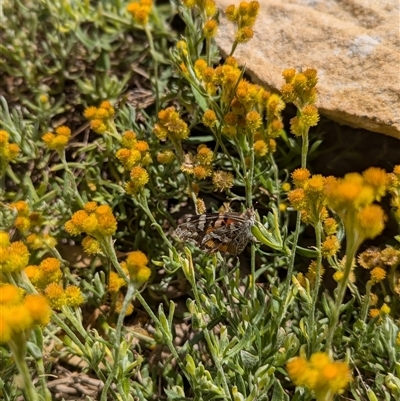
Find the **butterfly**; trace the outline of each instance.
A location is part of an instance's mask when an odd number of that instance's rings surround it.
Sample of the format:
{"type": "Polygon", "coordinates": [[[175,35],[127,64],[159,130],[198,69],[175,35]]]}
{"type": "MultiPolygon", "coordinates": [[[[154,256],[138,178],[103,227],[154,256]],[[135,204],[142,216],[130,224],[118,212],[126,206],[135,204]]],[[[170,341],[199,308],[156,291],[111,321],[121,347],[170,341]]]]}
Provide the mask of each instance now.
{"type": "Polygon", "coordinates": [[[190,241],[207,253],[214,253],[218,251],[236,256],[242,252],[248,243],[253,238],[251,230],[255,223],[255,211],[251,208],[242,213],[233,212],[211,213],[190,216],[185,223],[180,224],[175,232],[178,237],[184,241],[190,241]]]}

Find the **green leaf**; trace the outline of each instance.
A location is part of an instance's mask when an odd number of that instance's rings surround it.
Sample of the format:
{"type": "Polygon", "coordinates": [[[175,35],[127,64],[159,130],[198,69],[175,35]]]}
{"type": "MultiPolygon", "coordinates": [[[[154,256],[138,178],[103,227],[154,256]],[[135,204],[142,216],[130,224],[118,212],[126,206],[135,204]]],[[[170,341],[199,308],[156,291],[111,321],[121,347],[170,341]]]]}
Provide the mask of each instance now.
{"type": "Polygon", "coordinates": [[[276,380],[275,385],[274,383],[273,394],[271,400],[272,401],[289,401],[289,396],[285,393],[279,380],[276,380]]]}

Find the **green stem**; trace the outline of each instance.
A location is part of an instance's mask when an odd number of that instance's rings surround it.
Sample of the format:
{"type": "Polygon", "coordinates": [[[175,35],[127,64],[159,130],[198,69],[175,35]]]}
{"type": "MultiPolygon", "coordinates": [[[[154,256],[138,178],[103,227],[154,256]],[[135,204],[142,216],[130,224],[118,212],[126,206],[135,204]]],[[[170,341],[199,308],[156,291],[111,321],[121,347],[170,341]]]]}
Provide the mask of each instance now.
{"type": "Polygon", "coordinates": [[[361,320],[365,323],[366,321],[368,310],[370,302],[370,298],[371,290],[373,282],[370,280],[369,280],[366,285],[366,294],[365,294],[360,315],[360,320],[361,320]]]}
{"type": "Polygon", "coordinates": [[[148,39],[150,50],[154,65],[154,83],[156,95],[156,114],[158,114],[160,108],[159,89],[158,67],[157,54],[155,49],[152,35],[148,25],[147,23],[144,27],[145,32],[148,39]]]}
{"type": "Polygon", "coordinates": [[[26,395],[26,399],[30,401],[39,401],[38,393],[33,385],[28,367],[26,361],[25,357],[26,351],[26,343],[24,338],[20,334],[18,337],[8,343],[12,352],[14,356],[14,361],[23,379],[24,383],[24,392],[26,395]]]}
{"type": "Polygon", "coordinates": [[[210,333],[206,328],[204,331],[204,336],[205,338],[216,368],[219,373],[222,380],[222,384],[224,389],[225,394],[225,398],[223,399],[228,400],[226,399],[232,400],[232,397],[230,392],[229,389],[228,383],[226,379],[226,375],[221,363],[221,359],[219,355],[218,354],[214,352],[215,348],[211,338],[210,333]]]}
{"type": "Polygon", "coordinates": [[[178,354],[176,349],[172,341],[171,334],[166,331],[161,323],[139,291],[136,290],[135,297],[141,304],[146,311],[154,322],[162,334],[165,342],[176,361],[190,383],[192,383],[191,378],[186,372],[186,369],[181,359],[178,354]]]}
{"type": "Polygon", "coordinates": [[[326,342],[326,349],[330,351],[332,347],[333,337],[339,321],[340,311],[340,307],[343,301],[347,287],[348,278],[350,274],[353,261],[358,248],[359,244],[355,243],[347,236],[348,240],[346,248],[346,261],[344,269],[344,274],[342,279],[339,283],[337,291],[335,294],[335,301],[331,320],[329,323],[328,332],[326,342]]]}
{"type": "MultiPolygon", "coordinates": [[[[291,253],[288,266],[287,276],[283,292],[282,298],[284,303],[281,309],[280,316],[280,321],[282,320],[284,315],[286,312],[286,300],[290,289],[290,285],[292,278],[294,268],[296,253],[296,249],[300,233],[301,223],[301,214],[298,210],[296,218],[296,224],[291,253]]],[[[309,142],[308,135],[308,128],[304,134],[303,133],[302,140],[301,167],[306,169],[307,163],[307,158],[309,142]]]]}
{"type": "Polygon", "coordinates": [[[310,356],[314,351],[314,346],[316,343],[316,338],[318,331],[316,327],[314,327],[315,321],[315,310],[319,292],[321,277],[321,266],[322,262],[321,243],[322,231],[321,222],[318,220],[315,226],[316,240],[317,258],[316,263],[317,261],[315,280],[314,285],[312,291],[312,298],[309,311],[308,322],[308,330],[309,334],[308,339],[308,355],[310,356]]]}
{"type": "MultiPolygon", "coordinates": [[[[123,321],[125,317],[127,308],[128,308],[129,304],[133,298],[136,288],[133,282],[129,281],[128,287],[118,319],[116,328],[115,333],[115,338],[116,342],[114,348],[115,352],[113,360],[113,368],[112,372],[108,377],[104,385],[101,396],[100,401],[107,401],[107,394],[110,387],[114,379],[118,379],[119,359],[120,356],[121,340],[123,321]]],[[[122,394],[119,395],[122,397],[122,394]]]]}

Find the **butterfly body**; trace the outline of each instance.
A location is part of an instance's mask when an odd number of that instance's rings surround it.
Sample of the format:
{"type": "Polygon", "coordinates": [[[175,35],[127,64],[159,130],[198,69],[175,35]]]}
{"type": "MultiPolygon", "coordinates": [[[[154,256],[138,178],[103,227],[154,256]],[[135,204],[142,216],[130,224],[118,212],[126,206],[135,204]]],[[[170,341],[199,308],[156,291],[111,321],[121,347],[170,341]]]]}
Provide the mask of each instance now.
{"type": "Polygon", "coordinates": [[[242,213],[229,212],[219,213],[211,213],[191,216],[185,222],[178,226],[176,233],[182,240],[192,242],[202,250],[208,253],[214,253],[218,251],[222,253],[227,253],[233,255],[237,255],[241,253],[252,238],[251,228],[255,223],[255,218],[253,209],[249,209],[242,213]]]}

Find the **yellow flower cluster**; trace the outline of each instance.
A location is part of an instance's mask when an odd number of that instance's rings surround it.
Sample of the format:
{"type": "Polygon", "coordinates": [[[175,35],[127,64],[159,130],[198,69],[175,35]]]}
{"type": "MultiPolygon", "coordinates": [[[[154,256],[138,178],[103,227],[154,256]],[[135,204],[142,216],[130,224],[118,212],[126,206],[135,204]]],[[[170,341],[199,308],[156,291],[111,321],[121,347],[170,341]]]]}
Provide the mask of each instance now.
{"type": "Polygon", "coordinates": [[[149,15],[150,15],[153,3],[152,0],[140,0],[129,3],[127,7],[127,11],[131,14],[134,20],[139,24],[143,26],[147,24],[148,23],[149,15]]]}
{"type": "Polygon", "coordinates": [[[348,241],[352,240],[355,245],[359,245],[366,239],[373,239],[383,231],[384,227],[385,215],[383,209],[378,205],[372,203],[375,201],[379,201],[385,194],[388,182],[388,176],[385,171],[379,168],[371,167],[362,174],[354,173],[346,174],[344,178],[338,179],[331,177],[326,180],[324,191],[326,198],[327,205],[340,216],[345,226],[346,236],[348,241]]]}
{"type": "Polygon", "coordinates": [[[182,2],[186,7],[195,9],[202,18],[207,18],[203,25],[203,33],[205,38],[209,39],[215,36],[218,28],[218,21],[213,18],[217,12],[217,8],[214,0],[182,0],[182,2]]]}
{"type": "Polygon", "coordinates": [[[313,391],[318,401],[332,400],[335,394],[340,394],[345,389],[352,379],[350,370],[348,364],[344,362],[334,361],[329,357],[327,353],[321,352],[317,352],[311,356],[308,360],[303,357],[297,357],[288,362],[286,367],[290,378],[297,386],[304,386],[313,391]]]}
{"type": "Polygon", "coordinates": [[[253,84],[241,78],[242,72],[238,67],[237,61],[232,57],[228,57],[223,65],[213,68],[208,66],[205,60],[201,59],[197,60],[194,65],[195,74],[210,95],[220,94],[222,103],[227,111],[223,117],[222,121],[218,121],[216,114],[213,110],[205,110],[202,120],[203,124],[211,128],[218,124],[222,125],[221,132],[229,138],[235,138],[238,134],[254,135],[254,149],[256,156],[262,157],[276,150],[276,143],[274,139],[282,133],[283,127],[281,113],[286,104],[278,94],[271,94],[258,85],[253,84]],[[267,128],[263,129],[263,122],[264,114],[267,118],[267,128]]]}
{"type": "Polygon", "coordinates": [[[49,234],[47,233],[32,233],[26,237],[26,243],[27,245],[30,250],[36,250],[41,249],[46,247],[49,248],[54,248],[57,244],[57,240],[49,234]]]}
{"type": "Polygon", "coordinates": [[[136,134],[132,131],[125,131],[122,136],[121,143],[123,147],[117,151],[116,156],[122,164],[126,170],[130,171],[133,167],[138,165],[145,166],[149,165],[152,161],[149,151],[149,145],[146,141],[137,139],[136,134]]]}
{"type": "Polygon", "coordinates": [[[292,174],[292,178],[295,188],[288,193],[288,200],[294,209],[301,212],[302,220],[309,224],[316,225],[319,221],[323,221],[328,218],[328,213],[325,206],[326,202],[324,191],[327,179],[321,175],[315,175],[311,176],[310,172],[304,168],[298,168],[292,174]]]}
{"type": "Polygon", "coordinates": [[[129,276],[130,280],[136,283],[137,287],[141,285],[148,281],[151,275],[151,269],[147,266],[149,262],[147,256],[143,252],[139,251],[133,251],[128,254],[127,260],[121,263],[121,267],[126,271],[129,276]]]}
{"type": "Polygon", "coordinates": [[[69,140],[71,135],[71,130],[65,126],[61,126],[55,129],[55,134],[50,132],[45,133],[42,137],[42,139],[48,149],[60,151],[64,150],[69,140]]]}
{"type": "Polygon", "coordinates": [[[49,323],[51,315],[51,309],[48,303],[44,297],[40,295],[35,295],[31,294],[24,296],[21,289],[11,284],[0,284],[0,343],[3,344],[13,340],[24,332],[27,332],[36,326],[43,326],[49,323]]]}
{"type": "Polygon", "coordinates": [[[316,126],[319,120],[319,114],[315,104],[317,97],[317,92],[316,85],[318,81],[316,69],[306,69],[305,71],[297,73],[295,69],[285,69],[282,74],[286,82],[281,89],[282,96],[284,100],[295,104],[299,111],[298,115],[290,120],[291,128],[291,132],[296,136],[301,136],[309,131],[309,127],[316,126]]]}
{"type": "Polygon", "coordinates": [[[30,255],[28,250],[24,243],[21,241],[10,242],[10,238],[8,233],[0,231],[0,274],[5,273],[10,273],[19,272],[25,268],[28,264],[30,255]]]}
{"type": "Polygon", "coordinates": [[[48,233],[42,233],[38,232],[43,224],[43,215],[39,212],[33,212],[31,211],[27,202],[21,200],[10,204],[9,206],[17,211],[17,216],[14,223],[16,229],[26,236],[26,243],[30,250],[36,250],[45,247],[51,248],[56,246],[57,240],[48,233]],[[28,235],[31,230],[35,230],[35,232],[28,235]]]}
{"type": "Polygon", "coordinates": [[[157,138],[164,141],[168,138],[174,141],[180,141],[188,138],[190,133],[189,129],[186,123],[180,118],[179,114],[174,107],[168,107],[167,109],[161,110],[158,114],[159,123],[155,124],[153,131],[157,138]]]}
{"type": "Polygon", "coordinates": [[[248,41],[252,38],[254,34],[253,29],[259,10],[259,1],[254,1],[248,2],[242,1],[239,6],[229,5],[225,11],[226,16],[230,21],[234,22],[237,26],[237,30],[235,35],[237,43],[244,43],[248,41]]]}
{"type": "Polygon", "coordinates": [[[112,121],[115,114],[115,110],[109,101],[103,101],[98,108],[93,106],[87,107],[84,111],[84,117],[90,121],[90,128],[95,132],[99,134],[103,134],[110,129],[110,125],[112,121]]]}
{"type": "Polygon", "coordinates": [[[64,290],[62,286],[59,284],[62,279],[63,275],[61,268],[61,264],[59,260],[55,258],[46,258],[38,265],[30,265],[25,268],[25,274],[35,287],[39,291],[44,294],[53,309],[59,310],[63,305],[72,306],[78,306],[84,302],[83,297],[79,288],[75,286],[69,286],[64,290]]]}
{"type": "Polygon", "coordinates": [[[211,176],[213,172],[212,167],[212,162],[214,159],[214,155],[213,151],[203,144],[198,146],[196,156],[189,153],[185,154],[183,163],[181,165],[181,171],[194,176],[199,180],[201,180],[211,176]]]}
{"type": "Polygon", "coordinates": [[[113,235],[117,229],[117,222],[112,212],[112,209],[107,205],[98,205],[97,202],[89,202],[85,204],[84,209],[78,211],[73,214],[70,220],[65,223],[65,230],[71,235],[75,236],[85,232],[96,239],[100,237],[113,235]]]}
{"type": "Polygon", "coordinates": [[[316,86],[318,82],[317,73],[316,69],[306,69],[305,71],[297,73],[294,68],[284,70],[282,74],[286,84],[282,85],[281,91],[283,98],[286,102],[298,103],[295,105],[303,106],[307,104],[313,104],[316,102],[317,94],[316,86]]]}
{"type": "Polygon", "coordinates": [[[393,209],[393,213],[395,218],[399,225],[400,223],[400,165],[396,165],[393,170],[393,171],[389,176],[388,190],[392,197],[391,201],[391,205],[393,209]]]}
{"type": "Polygon", "coordinates": [[[9,133],[3,130],[0,130],[0,169],[1,171],[1,167],[5,167],[9,162],[14,161],[17,157],[20,151],[20,149],[18,145],[14,143],[9,143],[9,133]]]}
{"type": "Polygon", "coordinates": [[[65,291],[60,284],[56,283],[51,283],[44,288],[44,293],[52,308],[56,310],[60,310],[64,306],[77,307],[81,305],[84,301],[83,295],[80,290],[77,286],[71,285],[65,288],[65,291]]]}

